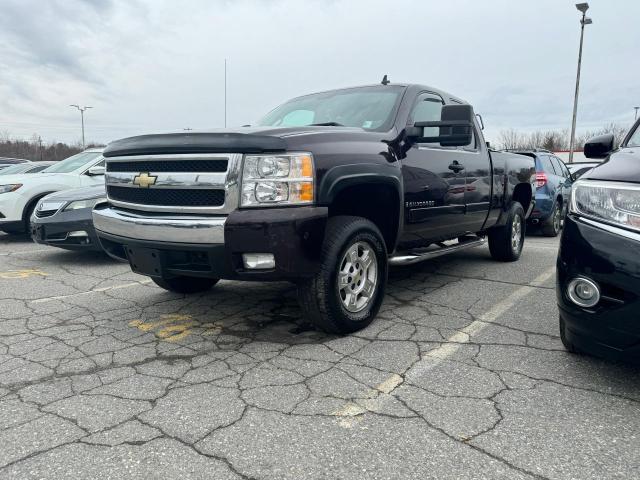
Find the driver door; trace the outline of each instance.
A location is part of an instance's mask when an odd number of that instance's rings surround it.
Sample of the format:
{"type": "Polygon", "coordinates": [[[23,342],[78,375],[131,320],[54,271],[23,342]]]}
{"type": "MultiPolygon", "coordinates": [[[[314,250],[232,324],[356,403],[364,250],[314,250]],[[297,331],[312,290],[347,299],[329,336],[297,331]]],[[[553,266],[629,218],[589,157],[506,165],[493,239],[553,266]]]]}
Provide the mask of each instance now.
{"type": "MultiPolygon", "coordinates": [[[[405,224],[401,245],[408,248],[426,245],[435,241],[454,237],[464,222],[465,206],[465,172],[459,153],[455,148],[445,147],[431,143],[416,143],[411,146],[402,162],[402,168],[404,188],[404,204],[405,224]]],[[[441,97],[434,93],[422,92],[417,98],[408,121],[408,127],[419,121],[439,121],[441,117],[441,110],[444,103],[441,97]]],[[[437,137],[439,129],[435,127],[432,132],[425,128],[425,136],[431,134],[437,137]]]]}

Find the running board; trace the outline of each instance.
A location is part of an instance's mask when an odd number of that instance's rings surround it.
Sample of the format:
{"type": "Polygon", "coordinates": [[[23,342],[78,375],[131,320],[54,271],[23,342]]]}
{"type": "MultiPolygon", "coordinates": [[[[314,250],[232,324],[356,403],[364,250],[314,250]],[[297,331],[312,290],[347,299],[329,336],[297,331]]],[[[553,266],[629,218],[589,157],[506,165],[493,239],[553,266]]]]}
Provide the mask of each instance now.
{"type": "Polygon", "coordinates": [[[474,238],[450,245],[445,245],[441,243],[438,245],[442,245],[437,249],[427,250],[423,252],[412,251],[401,255],[395,255],[389,258],[388,261],[390,265],[407,265],[417,263],[426,260],[431,259],[454,252],[484,245],[486,239],[482,238],[474,238]]]}

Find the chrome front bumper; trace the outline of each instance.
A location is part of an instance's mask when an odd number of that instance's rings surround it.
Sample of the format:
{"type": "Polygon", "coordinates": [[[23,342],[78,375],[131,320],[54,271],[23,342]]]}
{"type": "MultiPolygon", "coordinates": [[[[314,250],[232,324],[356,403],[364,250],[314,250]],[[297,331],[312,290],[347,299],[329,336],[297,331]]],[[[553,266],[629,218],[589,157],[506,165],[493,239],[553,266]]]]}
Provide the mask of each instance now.
{"type": "Polygon", "coordinates": [[[122,237],[159,242],[201,244],[224,244],[224,228],[226,216],[215,217],[192,215],[164,215],[156,216],[147,214],[143,216],[135,213],[114,208],[110,206],[103,206],[93,210],[93,220],[95,229],[100,232],[122,237]]]}

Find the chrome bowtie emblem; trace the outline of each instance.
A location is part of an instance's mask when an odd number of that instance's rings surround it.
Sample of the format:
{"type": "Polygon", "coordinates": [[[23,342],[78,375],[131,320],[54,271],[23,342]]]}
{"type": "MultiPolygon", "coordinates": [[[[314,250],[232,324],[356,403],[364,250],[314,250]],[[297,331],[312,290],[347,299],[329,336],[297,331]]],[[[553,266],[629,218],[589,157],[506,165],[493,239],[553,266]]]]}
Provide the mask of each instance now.
{"type": "Polygon", "coordinates": [[[151,176],[147,173],[141,173],[134,177],[133,184],[143,188],[147,188],[155,184],[158,177],[156,176],[151,176]]]}

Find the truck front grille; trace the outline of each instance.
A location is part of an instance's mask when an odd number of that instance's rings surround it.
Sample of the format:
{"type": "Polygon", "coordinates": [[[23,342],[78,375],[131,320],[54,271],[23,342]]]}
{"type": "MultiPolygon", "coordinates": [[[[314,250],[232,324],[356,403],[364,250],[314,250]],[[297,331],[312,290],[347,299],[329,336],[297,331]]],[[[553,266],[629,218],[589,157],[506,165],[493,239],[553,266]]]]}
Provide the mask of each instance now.
{"type": "Polygon", "coordinates": [[[224,205],[225,195],[224,189],[169,189],[165,188],[161,189],[140,189],[128,187],[108,186],[107,193],[109,198],[117,201],[141,205],[146,205],[176,207],[218,207],[224,205]]]}
{"type": "Polygon", "coordinates": [[[242,160],[242,154],[234,153],[210,154],[158,154],[133,156],[107,157],[105,178],[108,201],[114,205],[129,210],[165,213],[225,215],[235,210],[239,203],[239,179],[242,160]]]}
{"type": "Polygon", "coordinates": [[[228,165],[228,159],[201,159],[197,160],[154,160],[107,162],[106,172],[204,172],[219,173],[227,171],[228,165]]]}

